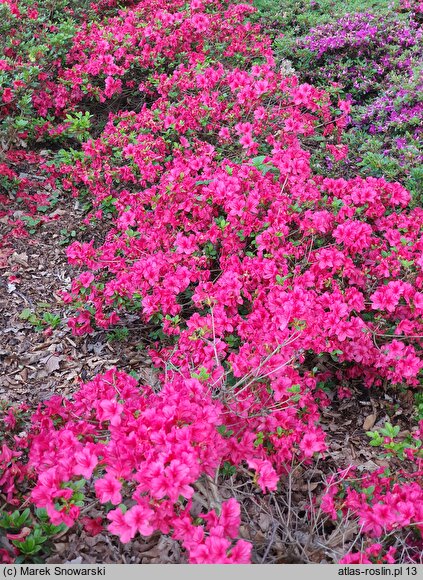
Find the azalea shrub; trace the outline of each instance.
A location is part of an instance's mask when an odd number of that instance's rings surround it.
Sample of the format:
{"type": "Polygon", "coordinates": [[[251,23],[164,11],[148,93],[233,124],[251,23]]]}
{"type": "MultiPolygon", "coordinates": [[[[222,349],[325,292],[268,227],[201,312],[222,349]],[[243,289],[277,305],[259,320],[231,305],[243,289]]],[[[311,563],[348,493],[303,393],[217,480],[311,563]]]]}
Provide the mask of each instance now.
{"type": "Polygon", "coordinates": [[[55,149],[65,145],[67,150],[77,149],[80,142],[89,136],[91,114],[85,110],[74,111],[75,103],[80,101],[82,94],[76,89],[72,91],[60,80],[74,36],[81,22],[94,17],[98,10],[105,14],[116,6],[114,2],[100,2],[95,5],[87,1],[59,0],[55,2],[44,2],[1,0],[0,6],[0,217],[9,216],[10,233],[2,239],[5,244],[10,238],[27,236],[34,218],[41,224],[49,220],[46,212],[53,210],[58,201],[58,194],[52,172],[46,165],[55,149]],[[19,217],[12,216],[16,203],[21,213],[19,217]]]}
{"type": "Polygon", "coordinates": [[[334,20],[343,16],[347,13],[351,14],[359,12],[370,11],[385,14],[393,7],[387,4],[383,4],[377,0],[352,0],[347,4],[339,0],[285,0],[281,1],[275,0],[254,0],[253,4],[257,9],[257,14],[253,17],[259,19],[267,33],[276,37],[283,35],[283,44],[287,46],[295,43],[296,39],[308,34],[311,29],[334,20]]]}
{"type": "MultiPolygon", "coordinates": [[[[191,563],[245,563],[249,561],[251,544],[243,540],[235,541],[240,523],[240,507],[234,499],[219,504],[219,514],[214,509],[192,516],[190,512],[195,483],[202,476],[213,476],[224,458],[237,460],[236,444],[221,429],[225,419],[222,406],[213,400],[206,385],[195,379],[188,380],[180,379],[164,385],[159,394],[148,386],[139,388],[134,377],[112,370],[81,387],[72,401],[55,396],[32,416],[30,433],[14,436],[14,450],[3,444],[2,467],[8,466],[1,481],[11,503],[22,481],[28,478],[36,482],[29,498],[33,505],[46,511],[52,525],[70,527],[75,523],[86,500],[93,498],[88,494],[94,478],[94,493],[104,510],[104,519],[82,522],[90,533],[106,528],[126,543],[138,533],[148,537],[157,531],[167,534],[171,531],[189,552],[191,563]]],[[[275,486],[275,477],[267,475],[264,464],[261,486],[275,486]]],[[[6,421],[12,432],[16,426],[16,417],[11,413],[6,421]]]]}
{"type": "MultiPolygon", "coordinates": [[[[48,158],[48,149],[69,124],[55,130],[65,118],[64,108],[69,105],[66,93],[56,83],[76,29],[77,19],[70,3],[58,1],[53,3],[15,2],[11,0],[2,0],[0,7],[0,216],[9,216],[8,224],[11,230],[3,238],[2,243],[8,243],[10,238],[27,236],[32,225],[49,221],[46,213],[49,209],[53,210],[58,200],[58,194],[51,172],[45,165],[48,158]],[[21,215],[17,217],[12,216],[17,205],[21,215]]],[[[74,137],[68,131],[68,141],[74,137]]]]}
{"type": "MultiPolygon", "coordinates": [[[[411,468],[392,470],[388,467],[379,469],[371,473],[361,474],[353,467],[329,479],[327,491],[321,502],[321,508],[334,521],[343,522],[347,521],[356,523],[365,539],[363,549],[357,552],[358,545],[341,559],[339,563],[394,563],[399,560],[405,563],[421,563],[423,520],[422,506],[423,502],[421,480],[423,461],[422,445],[423,421],[414,432],[410,442],[404,446],[411,468]]],[[[385,446],[395,446],[395,437],[385,435],[384,440],[385,446]]]]}
{"type": "MultiPolygon", "coordinates": [[[[207,37],[201,28],[191,65],[185,64],[156,79],[157,98],[138,113],[130,110],[112,114],[100,138],[82,144],[83,157],[61,166],[62,182],[74,195],[89,194],[94,206],[91,219],[105,220],[110,228],[102,245],[75,242],[66,250],[71,263],[87,268],[63,298],[80,306],[78,315],[69,321],[76,335],[92,331],[93,324],[107,329],[126,310],[138,310],[145,320],[160,324],[171,345],[162,347],[160,356],[178,367],[200,364],[213,373],[226,362],[227,370],[238,376],[249,370],[248,359],[259,365],[262,357],[288,340],[287,359],[278,352],[274,360],[286,361],[296,352],[313,367],[332,353],[344,364],[346,376],[361,373],[367,385],[380,384],[382,377],[395,383],[418,384],[420,362],[421,209],[404,212],[411,196],[401,185],[374,178],[330,179],[312,173],[307,146],[320,125],[327,147],[340,157],[346,156],[339,139],[351,106],[339,100],[339,116],[333,116],[329,97],[322,91],[275,72],[270,52],[264,62],[248,68],[228,67],[213,61],[207,45],[208,63],[200,50],[207,37]],[[210,363],[198,353],[210,352],[210,363]]],[[[265,55],[265,39],[259,37],[255,48],[248,23],[235,26],[238,56],[230,45],[226,50],[235,61],[245,61],[250,51],[265,55]],[[249,43],[243,43],[247,30],[249,43]]],[[[178,15],[177,38],[185,27],[193,43],[192,29],[185,24],[199,15],[180,11],[178,15]]],[[[160,46],[161,34],[169,45],[173,34],[160,23],[155,39],[160,46]]],[[[90,65],[84,53],[67,75],[90,65]]],[[[242,16],[248,8],[231,7],[223,20],[231,24],[231,12],[242,16]]],[[[148,29],[149,53],[165,54],[151,42],[152,31],[148,29]]],[[[126,16],[134,27],[134,10],[120,16],[123,27],[126,16]]],[[[142,88],[150,88],[154,81],[147,76],[142,88]]],[[[115,18],[111,26],[118,30],[115,18]]]]}
{"type": "MultiPolygon", "coordinates": [[[[11,507],[23,498],[47,513],[53,526],[83,525],[93,532],[105,528],[124,542],[158,532],[180,540],[191,563],[245,563],[251,560],[252,545],[240,536],[240,507],[235,499],[223,500],[218,491],[225,478],[237,476],[262,493],[277,493],[281,478],[300,462],[307,465],[326,450],[326,436],[319,422],[319,411],[356,381],[375,389],[419,387],[422,367],[423,258],[422,209],[409,209],[410,194],[401,184],[374,177],[328,178],[310,165],[313,152],[327,151],[340,161],[348,154],[342,138],[352,104],[279,69],[275,61],[269,37],[251,20],[252,6],[213,1],[172,2],[146,0],[118,9],[114,6],[79,23],[50,91],[64,97],[53,123],[60,147],[43,166],[56,188],[91,205],[85,222],[98,225],[98,241],[74,241],[66,250],[69,262],[79,270],[62,299],[76,310],[68,324],[77,337],[123,324],[128,315],[138,314],[151,338],[150,356],[159,374],[160,387],[138,384],[136,378],[113,369],[85,384],[69,398],[53,397],[32,414],[26,409],[6,411],[0,481],[11,507]],[[93,521],[81,517],[84,506],[94,498],[102,515],[93,521]]],[[[49,94],[38,105],[38,115],[48,115],[49,94]]]]}
{"type": "Polygon", "coordinates": [[[343,173],[368,175],[402,181],[413,194],[415,204],[421,205],[421,137],[422,114],[421,97],[422,86],[420,66],[422,54],[421,2],[401,2],[391,14],[370,13],[366,11],[347,14],[338,19],[315,27],[294,43],[286,43],[284,38],[275,41],[277,52],[292,59],[294,67],[307,82],[323,86],[332,85],[343,97],[351,100],[354,105],[351,118],[351,126],[345,141],[350,147],[349,163],[336,164],[336,159],[330,159],[324,166],[335,174],[343,173]]]}

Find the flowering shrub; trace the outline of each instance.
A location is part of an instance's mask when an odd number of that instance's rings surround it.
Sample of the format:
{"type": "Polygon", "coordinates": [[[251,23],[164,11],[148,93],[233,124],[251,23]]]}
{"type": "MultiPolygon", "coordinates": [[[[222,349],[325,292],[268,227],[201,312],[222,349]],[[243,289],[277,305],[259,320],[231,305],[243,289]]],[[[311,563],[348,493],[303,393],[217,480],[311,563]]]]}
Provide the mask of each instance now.
{"type": "MultiPolygon", "coordinates": [[[[181,379],[165,385],[157,395],[150,387],[139,389],[133,377],[111,370],[82,387],[72,402],[55,396],[32,416],[32,427],[28,435],[15,437],[15,452],[4,446],[3,461],[14,466],[8,469],[17,482],[29,474],[37,481],[30,498],[36,507],[45,509],[53,525],[72,526],[78,516],[91,480],[95,478],[94,490],[99,502],[110,506],[103,524],[126,543],[138,532],[147,537],[157,530],[167,534],[172,529],[175,537],[188,549],[192,563],[244,563],[248,561],[252,545],[240,539],[235,545],[231,542],[237,536],[240,520],[240,507],[233,499],[220,506],[220,516],[213,510],[194,518],[189,514],[195,483],[202,474],[213,475],[224,457],[230,460],[235,450],[230,438],[223,437],[217,429],[224,419],[222,406],[213,401],[205,385],[194,379],[187,381],[181,379]],[[22,464],[20,456],[28,453],[28,460],[22,464]]],[[[14,490],[11,478],[7,489],[11,502],[14,490]]]]}
{"type": "Polygon", "coordinates": [[[300,47],[314,53],[323,68],[321,80],[338,82],[355,99],[361,101],[373,93],[385,87],[392,72],[400,71],[410,76],[417,65],[421,52],[421,29],[411,13],[405,21],[365,13],[348,14],[336,22],[316,28],[299,43],[300,47]]]}
{"type": "Polygon", "coordinates": [[[347,4],[339,0],[284,0],[283,4],[270,0],[255,0],[254,5],[258,10],[255,18],[259,18],[267,34],[278,39],[278,48],[282,45],[288,52],[298,38],[308,34],[310,30],[320,25],[325,24],[341,17],[347,13],[354,13],[368,11],[385,14],[393,7],[388,4],[384,5],[377,0],[352,0],[347,4]]]}
{"type": "MultiPolygon", "coordinates": [[[[348,553],[339,563],[394,563],[400,549],[406,551],[405,562],[421,563],[423,519],[422,507],[423,503],[421,479],[423,456],[421,450],[414,449],[409,454],[412,470],[399,469],[395,474],[388,468],[378,470],[360,477],[354,469],[344,472],[338,482],[334,477],[329,483],[328,491],[322,500],[321,507],[332,519],[341,521],[345,518],[356,519],[362,534],[368,536],[367,544],[371,544],[362,552],[348,553]]],[[[419,448],[421,443],[422,422],[415,436],[419,448]]]]}
{"type": "MultiPolygon", "coordinates": [[[[65,2],[54,3],[54,9],[47,3],[38,4],[3,0],[0,4],[0,164],[0,217],[7,215],[13,198],[23,204],[23,215],[17,219],[10,215],[9,223],[11,236],[22,237],[29,234],[25,223],[32,220],[35,212],[40,212],[37,218],[41,223],[49,220],[44,214],[49,207],[53,208],[58,199],[54,192],[54,180],[46,166],[46,150],[42,148],[42,142],[47,147],[53,136],[53,123],[60,120],[66,100],[55,91],[55,84],[76,27],[76,22],[65,2]],[[41,111],[38,106],[42,101],[45,108],[41,111]]],[[[3,243],[7,242],[8,235],[3,237],[3,243]]]]}
{"type": "MultiPolygon", "coordinates": [[[[0,218],[8,214],[12,200],[17,200],[22,206],[23,214],[18,219],[9,216],[10,236],[20,237],[28,235],[27,223],[34,219],[44,222],[48,220],[45,213],[57,203],[54,175],[47,165],[52,155],[51,148],[61,144],[67,148],[77,146],[80,141],[89,136],[90,117],[87,111],[73,111],[77,99],[59,79],[79,23],[95,14],[97,9],[101,9],[105,15],[116,2],[99,2],[95,6],[86,1],[62,0],[36,3],[26,1],[0,0],[0,205],[0,218]]],[[[4,236],[3,243],[7,242],[9,236],[4,236]]]]}
{"type": "Polygon", "coordinates": [[[357,155],[362,157],[359,165],[366,173],[377,176],[383,174],[389,179],[400,179],[413,194],[415,204],[420,206],[423,193],[421,164],[423,159],[420,146],[422,138],[423,109],[421,103],[422,83],[418,73],[414,73],[411,77],[392,75],[392,84],[383,95],[372,101],[369,105],[357,108],[357,114],[356,129],[351,134],[349,142],[357,151],[357,155]],[[363,130],[370,136],[363,140],[363,130]]]}
{"type": "Polygon", "coordinates": [[[70,262],[82,270],[62,298],[77,309],[69,324],[76,336],[118,324],[130,312],[138,312],[154,339],[150,354],[160,373],[161,387],[139,386],[134,378],[114,369],[86,384],[70,399],[54,397],[38,408],[27,431],[17,431],[14,411],[6,416],[12,433],[3,447],[1,482],[12,506],[25,488],[31,488],[30,501],[48,514],[53,526],[73,526],[78,520],[95,533],[104,526],[124,542],[159,531],[180,541],[193,563],[244,563],[250,560],[251,544],[239,538],[240,508],[234,499],[223,503],[217,491],[198,513],[199,490],[240,469],[262,493],[277,491],[280,477],[301,461],[307,464],[326,449],[325,434],[318,423],[320,407],[328,406],[327,385],[360,380],[368,387],[384,388],[385,384],[418,387],[422,366],[423,256],[422,209],[408,209],[410,194],[401,185],[376,178],[329,179],[312,171],[310,150],[320,141],[339,160],[348,153],[340,140],[351,104],[341,99],[335,112],[328,93],[277,69],[267,36],[246,18],[254,11],[250,6],[192,0],[191,4],[147,0],[80,23],[50,89],[32,101],[40,118],[54,112],[53,134],[82,142],[77,149],[65,147],[56,155],[49,174],[63,190],[92,202],[91,220],[99,224],[103,242],[73,243],[66,250],[70,262]],[[81,520],[81,509],[93,494],[102,508],[101,520],[81,520]],[[94,133],[91,115],[100,121],[94,133]]]}
{"type": "MultiPolygon", "coordinates": [[[[421,154],[420,150],[422,117],[420,64],[422,56],[422,36],[420,2],[405,2],[401,4],[402,16],[395,12],[381,15],[364,12],[346,15],[336,21],[313,28],[308,35],[298,41],[292,57],[296,68],[308,82],[324,85],[332,84],[355,103],[351,120],[352,128],[348,134],[346,142],[350,147],[350,161],[336,168],[338,172],[346,168],[355,173],[357,165],[364,174],[404,181],[413,194],[416,204],[420,204],[421,188],[421,154]]],[[[292,56],[292,45],[289,49],[292,56]]]]}

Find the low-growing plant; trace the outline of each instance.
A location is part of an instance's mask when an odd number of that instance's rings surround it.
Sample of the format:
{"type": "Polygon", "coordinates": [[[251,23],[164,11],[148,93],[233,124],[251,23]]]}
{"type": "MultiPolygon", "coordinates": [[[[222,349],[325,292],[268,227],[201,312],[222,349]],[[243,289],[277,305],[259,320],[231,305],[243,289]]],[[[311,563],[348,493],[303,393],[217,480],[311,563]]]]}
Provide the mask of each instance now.
{"type": "MultiPolygon", "coordinates": [[[[361,175],[369,175],[403,183],[413,193],[413,204],[421,206],[421,144],[422,108],[421,104],[422,88],[420,65],[422,57],[422,31],[418,3],[414,1],[396,6],[396,11],[381,13],[368,11],[374,7],[363,5],[357,13],[351,12],[341,17],[327,13],[324,23],[316,25],[310,30],[301,30],[294,40],[291,36],[273,41],[281,59],[290,58],[296,70],[305,81],[322,86],[332,85],[337,94],[352,101],[351,124],[345,141],[350,151],[348,159],[340,163],[330,157],[316,162],[330,175],[355,175],[359,171],[361,175]]],[[[313,13],[310,6],[306,12],[313,13]]]]}
{"type": "Polygon", "coordinates": [[[5,512],[0,512],[0,529],[4,530],[6,537],[14,547],[16,552],[16,557],[13,562],[17,564],[26,563],[43,563],[48,555],[50,555],[54,542],[58,536],[64,533],[67,529],[65,525],[61,524],[57,526],[51,524],[49,517],[45,509],[36,509],[32,515],[29,507],[22,511],[18,510],[9,513],[5,512]]]}
{"type": "Polygon", "coordinates": [[[55,329],[59,327],[61,323],[61,319],[60,315],[52,313],[48,311],[40,312],[40,309],[35,310],[30,308],[24,308],[19,315],[20,319],[25,321],[32,325],[36,331],[41,331],[49,327],[55,329]]]}
{"type": "MultiPolygon", "coordinates": [[[[80,269],[62,299],[76,309],[68,324],[78,337],[100,328],[112,331],[125,313],[138,313],[154,340],[149,353],[159,373],[159,385],[138,384],[135,377],[112,369],[86,383],[68,398],[56,396],[40,405],[22,430],[13,408],[5,411],[0,478],[8,504],[18,506],[24,501],[47,512],[51,526],[75,526],[88,502],[94,502],[108,531],[125,543],[138,535],[167,534],[179,541],[191,563],[246,563],[251,560],[252,544],[240,538],[241,508],[234,498],[223,501],[217,486],[223,478],[240,477],[260,493],[277,492],[281,479],[300,463],[309,464],[326,451],[326,435],[319,423],[320,408],[330,405],[331,389],[356,383],[376,389],[419,387],[423,365],[422,209],[409,207],[410,193],[399,184],[374,177],[331,178],[316,169],[312,156],[327,151],[338,163],[348,154],[341,140],[350,112],[350,102],[300,79],[277,65],[268,36],[251,19],[253,7],[224,2],[142,0],[117,10],[115,5],[77,26],[44,91],[30,90],[37,123],[28,133],[28,144],[35,137],[63,148],[43,169],[55,186],[93,206],[84,223],[101,226],[102,240],[75,241],[66,249],[69,262],[80,269]]],[[[357,482],[334,486],[322,506],[334,520],[352,511],[370,539],[397,529],[421,529],[422,486],[378,471],[357,482]]],[[[42,551],[44,533],[34,533],[23,549],[29,558],[42,551]]],[[[371,553],[382,561],[394,560],[384,535],[383,544],[371,553]]],[[[22,178],[6,164],[1,171],[6,179],[22,178]]],[[[408,448],[403,455],[420,466],[418,455],[408,448]]],[[[414,558],[414,534],[403,538],[414,558]]]]}
{"type": "Polygon", "coordinates": [[[115,341],[119,342],[121,341],[125,341],[128,337],[130,333],[128,328],[126,327],[119,327],[114,329],[107,334],[107,340],[111,342],[115,341]]]}
{"type": "Polygon", "coordinates": [[[384,454],[389,456],[393,454],[398,456],[402,460],[414,456],[423,458],[422,441],[408,433],[405,437],[398,437],[400,433],[400,426],[392,426],[392,424],[387,422],[384,427],[379,430],[373,431],[368,431],[367,434],[370,438],[370,445],[374,447],[380,447],[384,450],[384,454]]]}

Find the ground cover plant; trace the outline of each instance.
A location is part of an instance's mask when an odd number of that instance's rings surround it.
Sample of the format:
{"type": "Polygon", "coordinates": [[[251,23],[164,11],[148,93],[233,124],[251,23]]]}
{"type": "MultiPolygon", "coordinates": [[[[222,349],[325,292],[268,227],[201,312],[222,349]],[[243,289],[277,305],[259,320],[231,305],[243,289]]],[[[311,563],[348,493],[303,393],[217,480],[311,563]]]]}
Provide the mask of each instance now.
{"type": "MultiPolygon", "coordinates": [[[[421,107],[422,85],[421,71],[422,49],[422,6],[419,1],[394,3],[389,7],[383,3],[359,3],[356,11],[348,3],[348,14],[345,7],[333,6],[333,12],[325,9],[319,2],[301,5],[304,14],[291,23],[292,11],[287,15],[290,33],[274,40],[276,49],[281,58],[290,58],[295,69],[305,81],[325,87],[331,86],[354,104],[350,124],[345,140],[350,150],[348,161],[338,162],[337,156],[316,162],[332,171],[333,175],[353,175],[357,173],[401,181],[413,193],[414,203],[421,205],[421,135],[422,113],[421,107]],[[303,19],[307,25],[297,26],[303,19]]],[[[271,27],[276,30],[280,27],[283,34],[284,17],[280,14],[271,27]]]]}
{"type": "MultiPolygon", "coordinates": [[[[115,367],[84,382],[71,396],[54,396],[33,409],[24,404],[5,408],[0,469],[4,501],[1,526],[9,543],[0,552],[4,561],[44,561],[60,535],[82,524],[93,536],[103,531],[125,543],[159,534],[173,538],[182,548],[182,560],[194,563],[246,563],[257,560],[254,542],[246,539],[243,502],[226,493],[229,488],[245,488],[250,496],[278,498],[299,466],[313,467],[325,458],[329,436],[322,426],[321,415],[331,409],[333,401],[352,397],[355,384],[384,396],[389,391],[419,393],[422,367],[423,259],[422,208],[410,207],[411,195],[401,184],[376,177],[333,178],[317,172],[311,156],[327,150],[340,157],[346,154],[342,139],[352,104],[279,68],[269,38],[252,19],[252,6],[215,1],[171,2],[147,0],[120,5],[110,2],[72,19],[72,31],[57,43],[64,49],[51,66],[49,56],[27,91],[31,98],[26,111],[28,134],[15,136],[43,158],[37,178],[86,207],[85,226],[97,228],[96,240],[74,240],[65,250],[76,274],[61,299],[75,310],[68,323],[75,337],[86,336],[100,328],[122,330],[129,318],[138,315],[148,336],[150,356],[158,372],[158,383],[149,385],[115,367]]],[[[307,515],[327,514],[319,525],[333,530],[349,521],[356,536],[331,562],[418,562],[422,554],[421,417],[417,415],[407,437],[392,423],[368,431],[369,444],[385,457],[385,467],[365,472],[339,464],[320,492],[303,507],[307,515]]],[[[33,217],[44,212],[32,185],[11,173],[23,143],[7,145],[3,167],[7,222],[15,236],[25,232],[10,219],[9,183],[16,179],[21,201],[33,217]]],[[[4,58],[3,125],[14,128],[23,108],[14,98],[16,49],[9,48],[4,58]]],[[[10,22],[24,35],[26,19],[37,19],[36,8],[8,2],[2,6],[10,22]]]]}

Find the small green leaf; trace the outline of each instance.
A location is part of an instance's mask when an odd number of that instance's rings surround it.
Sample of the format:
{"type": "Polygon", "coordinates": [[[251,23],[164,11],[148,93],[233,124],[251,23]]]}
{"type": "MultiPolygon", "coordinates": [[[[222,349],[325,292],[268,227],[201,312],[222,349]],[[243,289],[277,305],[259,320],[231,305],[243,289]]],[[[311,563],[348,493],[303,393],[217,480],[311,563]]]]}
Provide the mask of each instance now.
{"type": "Polygon", "coordinates": [[[19,316],[20,319],[24,320],[28,320],[32,314],[32,313],[31,309],[27,308],[23,309],[19,316]]]}

